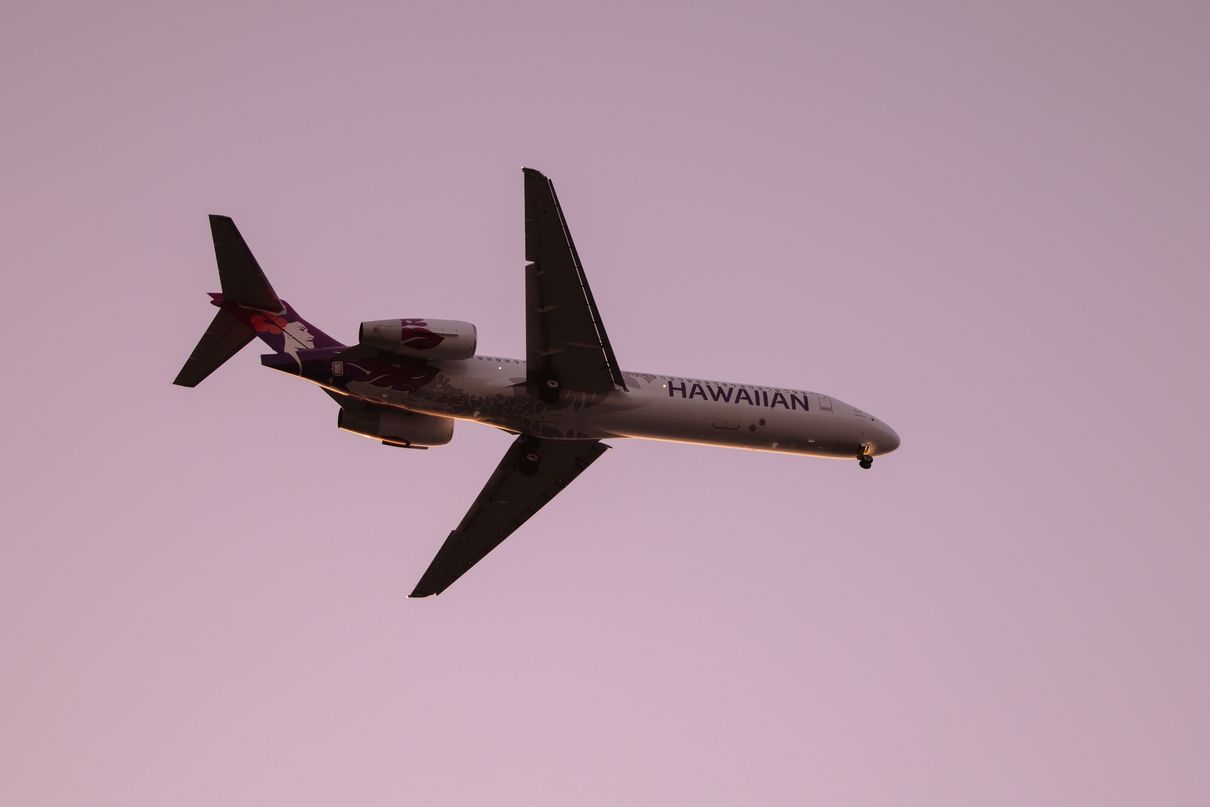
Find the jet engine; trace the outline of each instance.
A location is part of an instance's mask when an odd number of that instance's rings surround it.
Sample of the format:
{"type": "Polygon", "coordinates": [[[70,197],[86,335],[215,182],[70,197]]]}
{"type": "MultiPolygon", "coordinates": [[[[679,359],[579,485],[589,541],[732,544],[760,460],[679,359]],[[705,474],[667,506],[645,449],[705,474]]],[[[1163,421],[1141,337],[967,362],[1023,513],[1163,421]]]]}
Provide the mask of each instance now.
{"type": "Polygon", "coordinates": [[[476,351],[477,335],[475,326],[471,323],[461,321],[426,319],[393,319],[387,320],[362,322],[359,329],[359,342],[397,355],[432,360],[458,360],[471,358],[476,351]]]}
{"type": "Polygon", "coordinates": [[[446,445],[452,438],[454,421],[449,418],[407,412],[380,407],[372,407],[358,410],[342,408],[338,415],[338,427],[343,430],[381,440],[387,444],[406,447],[424,447],[446,445]]]}

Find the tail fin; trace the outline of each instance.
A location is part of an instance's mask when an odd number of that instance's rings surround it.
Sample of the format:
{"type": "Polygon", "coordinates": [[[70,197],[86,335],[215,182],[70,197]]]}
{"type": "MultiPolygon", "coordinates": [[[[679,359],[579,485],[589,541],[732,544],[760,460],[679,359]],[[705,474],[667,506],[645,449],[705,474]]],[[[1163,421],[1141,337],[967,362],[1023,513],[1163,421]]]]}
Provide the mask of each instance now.
{"type": "Polygon", "coordinates": [[[277,296],[233,221],[229,217],[210,215],[210,221],[222,293],[211,295],[212,303],[220,309],[174,381],[177,385],[194,387],[258,335],[276,352],[297,356],[298,350],[341,346],[339,342],[299,317],[292,307],[277,296]]]}
{"type": "Polygon", "coordinates": [[[255,333],[228,310],[220,309],[174,381],[174,384],[193,388],[255,338],[255,333]]]}

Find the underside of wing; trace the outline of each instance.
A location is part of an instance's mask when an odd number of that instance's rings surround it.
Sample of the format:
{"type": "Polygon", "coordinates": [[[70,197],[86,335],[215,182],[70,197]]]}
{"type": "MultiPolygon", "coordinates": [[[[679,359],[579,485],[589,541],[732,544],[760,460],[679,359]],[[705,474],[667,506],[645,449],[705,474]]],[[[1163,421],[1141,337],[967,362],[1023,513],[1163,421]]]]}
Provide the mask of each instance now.
{"type": "Polygon", "coordinates": [[[595,440],[581,441],[551,440],[522,435],[515,440],[457,528],[451,532],[410,596],[423,597],[441,593],[552,499],[609,447],[595,440]]]}
{"type": "Polygon", "coordinates": [[[601,393],[626,387],[553,186],[550,180],[538,171],[526,168],[524,172],[526,243],[526,304],[527,354],[529,382],[536,390],[549,388],[601,393]]]}

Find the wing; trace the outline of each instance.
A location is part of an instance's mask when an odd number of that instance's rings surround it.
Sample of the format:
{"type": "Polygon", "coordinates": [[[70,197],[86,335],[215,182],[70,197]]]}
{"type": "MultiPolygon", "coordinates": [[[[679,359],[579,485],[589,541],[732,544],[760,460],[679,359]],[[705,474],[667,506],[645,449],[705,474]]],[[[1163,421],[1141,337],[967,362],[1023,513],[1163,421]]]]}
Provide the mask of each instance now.
{"type": "Polygon", "coordinates": [[[586,392],[605,392],[626,387],[594,300],[551,181],[538,171],[526,168],[524,172],[526,244],[526,309],[528,380],[532,389],[541,390],[544,386],[586,392]]]}
{"type": "Polygon", "coordinates": [[[595,440],[585,441],[551,440],[522,435],[515,440],[458,526],[448,537],[410,596],[423,597],[441,593],[552,499],[609,447],[595,440]]]}

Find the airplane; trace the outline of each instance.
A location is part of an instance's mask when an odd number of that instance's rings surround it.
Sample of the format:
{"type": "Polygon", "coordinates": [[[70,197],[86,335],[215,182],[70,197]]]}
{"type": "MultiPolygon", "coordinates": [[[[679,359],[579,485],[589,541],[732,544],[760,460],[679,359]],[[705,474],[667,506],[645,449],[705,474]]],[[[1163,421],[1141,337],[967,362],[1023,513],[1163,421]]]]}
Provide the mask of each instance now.
{"type": "Polygon", "coordinates": [[[477,354],[477,328],[470,322],[415,317],[361,322],[356,345],[344,345],[307,321],[275,293],[231,217],[209,216],[222,292],[209,294],[218,311],[173,383],[193,388],[257,336],[275,352],[261,356],[262,364],[320,386],[339,406],[337,427],[397,448],[425,449],[450,443],[456,419],[486,424],[517,436],[458,526],[447,536],[410,596],[439,595],[529,519],[611,447],[604,440],[635,438],[855,460],[863,470],[900,445],[900,438],[887,423],[832,396],[816,392],[621,370],[612,348],[552,182],[537,170],[524,168],[526,354],[524,360],[477,354]]]}

